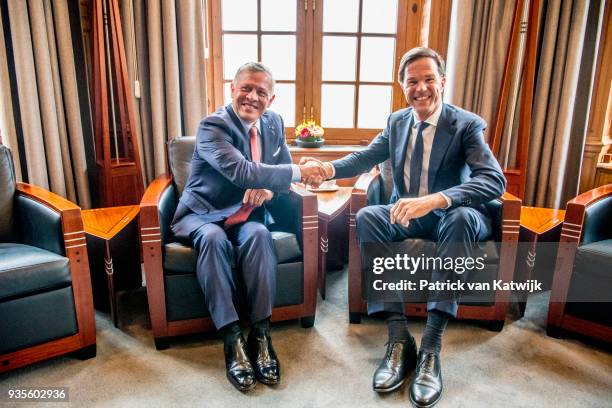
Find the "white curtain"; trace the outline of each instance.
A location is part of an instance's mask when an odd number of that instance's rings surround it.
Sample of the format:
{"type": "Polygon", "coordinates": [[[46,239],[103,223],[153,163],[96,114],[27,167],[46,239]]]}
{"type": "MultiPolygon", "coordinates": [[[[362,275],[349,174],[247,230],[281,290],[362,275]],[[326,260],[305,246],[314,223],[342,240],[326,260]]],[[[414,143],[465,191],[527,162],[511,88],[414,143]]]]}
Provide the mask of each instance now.
{"type": "Polygon", "coordinates": [[[139,135],[144,176],[147,183],[160,174],[166,172],[166,141],[182,135],[194,135],[200,120],[207,113],[205,62],[204,58],[205,18],[203,0],[124,0],[122,4],[122,18],[130,78],[133,84],[136,79],[140,81],[141,97],[134,99],[138,119],[137,128],[139,135]]]}
{"type": "Polygon", "coordinates": [[[83,138],[82,112],[79,102],[70,20],[67,0],[49,0],[29,1],[12,0],[1,9],[9,15],[0,19],[1,31],[7,28],[11,38],[2,38],[4,45],[10,45],[13,55],[14,65],[9,65],[8,46],[0,52],[0,98],[2,102],[1,129],[4,143],[13,151],[18,177],[50,190],[75,202],[84,208],[90,208],[91,202],[83,138]],[[15,82],[11,84],[9,77],[10,70],[14,70],[15,82]],[[26,175],[21,170],[21,166],[25,163],[26,175]],[[21,136],[23,149],[20,149],[19,136],[21,136]]]}

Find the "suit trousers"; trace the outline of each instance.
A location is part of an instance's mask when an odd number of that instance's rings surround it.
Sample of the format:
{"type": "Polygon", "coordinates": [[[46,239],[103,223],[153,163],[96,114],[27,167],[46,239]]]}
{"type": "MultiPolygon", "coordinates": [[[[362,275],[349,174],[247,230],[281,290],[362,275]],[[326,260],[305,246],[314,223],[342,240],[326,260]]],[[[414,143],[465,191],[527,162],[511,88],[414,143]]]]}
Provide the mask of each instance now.
{"type": "Polygon", "coordinates": [[[256,322],[271,316],[276,288],[277,257],[271,234],[263,223],[255,221],[249,221],[226,230],[214,223],[207,223],[200,226],[189,235],[198,254],[197,263],[197,278],[205,297],[207,307],[217,329],[239,320],[236,304],[243,304],[249,309],[250,322],[256,322]],[[243,284],[246,298],[237,303],[237,289],[239,284],[243,284]],[[236,272],[232,268],[232,258],[236,255],[236,272]]]}
{"type": "MultiPolygon", "coordinates": [[[[471,256],[474,243],[488,239],[491,234],[491,221],[485,214],[471,207],[459,207],[449,210],[432,212],[420,218],[411,220],[408,227],[390,223],[390,211],[394,204],[388,205],[375,205],[362,208],[356,215],[356,226],[360,245],[363,252],[363,243],[380,243],[401,241],[410,238],[421,238],[436,242],[436,256],[441,258],[452,257],[471,256]]],[[[451,296],[438,298],[427,302],[427,311],[438,310],[456,317],[458,307],[457,298],[451,292],[451,296]]],[[[389,312],[404,313],[404,304],[399,302],[368,302],[368,315],[384,311],[389,312]]],[[[444,282],[448,280],[457,280],[458,276],[454,271],[433,269],[431,278],[431,282],[444,282]]],[[[465,280],[465,275],[460,277],[465,280]]]]}

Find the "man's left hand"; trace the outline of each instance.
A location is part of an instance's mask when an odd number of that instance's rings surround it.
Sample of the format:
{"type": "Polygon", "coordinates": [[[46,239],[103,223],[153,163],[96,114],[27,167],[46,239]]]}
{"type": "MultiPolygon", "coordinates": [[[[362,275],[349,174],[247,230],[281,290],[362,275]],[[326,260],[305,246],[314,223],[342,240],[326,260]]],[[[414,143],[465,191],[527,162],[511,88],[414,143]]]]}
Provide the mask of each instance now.
{"type": "Polygon", "coordinates": [[[438,193],[416,198],[403,198],[398,200],[392,208],[390,212],[390,222],[393,224],[397,222],[405,227],[409,226],[409,221],[413,219],[423,217],[435,209],[444,208],[446,207],[447,203],[444,197],[441,194],[438,193]]]}
{"type": "Polygon", "coordinates": [[[272,199],[274,194],[272,191],[265,189],[246,189],[243,199],[243,204],[248,204],[257,207],[261,206],[263,203],[272,199]]]}

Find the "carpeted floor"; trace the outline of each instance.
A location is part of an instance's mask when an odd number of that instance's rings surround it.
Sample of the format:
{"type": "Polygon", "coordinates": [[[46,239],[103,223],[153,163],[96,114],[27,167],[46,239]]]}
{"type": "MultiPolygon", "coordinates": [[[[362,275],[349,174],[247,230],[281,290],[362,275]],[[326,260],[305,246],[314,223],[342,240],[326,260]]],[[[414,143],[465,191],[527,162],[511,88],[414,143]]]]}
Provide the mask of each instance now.
{"type": "MultiPolygon", "coordinates": [[[[63,357],[0,375],[0,391],[6,396],[6,389],[20,387],[69,387],[70,403],[14,403],[15,407],[36,406],[115,407],[163,407],[186,406],[212,407],[364,407],[409,406],[407,384],[391,395],[378,395],[371,390],[372,374],[384,352],[386,329],[382,321],[366,319],[359,325],[349,325],[347,317],[346,271],[328,274],[328,299],[319,301],[315,326],[311,329],[302,329],[297,321],[273,324],[273,341],[282,365],[282,383],[273,389],[259,383],[254,391],[244,395],[233,388],[225,378],[222,344],[215,335],[190,336],[173,343],[170,349],[160,352],[155,350],[149,328],[145,290],[123,293],[120,302],[120,329],[113,328],[108,315],[97,313],[97,358],[84,361],[63,357]]],[[[544,330],[547,308],[547,294],[538,294],[530,299],[525,317],[519,320],[510,316],[502,332],[491,332],[476,322],[451,321],[445,334],[442,355],[444,393],[438,407],[612,407],[612,354],[607,350],[575,340],[560,340],[547,337],[544,330]]],[[[419,342],[423,330],[424,319],[410,321],[410,329],[419,342]]],[[[0,406],[10,406],[5,397],[0,397],[0,406]]]]}

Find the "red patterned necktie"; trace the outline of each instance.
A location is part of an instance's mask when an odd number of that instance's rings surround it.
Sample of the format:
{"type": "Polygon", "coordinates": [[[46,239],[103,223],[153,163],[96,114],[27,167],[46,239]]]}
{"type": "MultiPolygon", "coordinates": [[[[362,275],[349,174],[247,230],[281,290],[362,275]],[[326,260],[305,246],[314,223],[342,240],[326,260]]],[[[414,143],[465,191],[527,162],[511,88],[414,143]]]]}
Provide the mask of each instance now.
{"type": "MultiPolygon", "coordinates": [[[[224,225],[224,229],[228,229],[235,225],[243,223],[247,221],[250,214],[256,207],[252,205],[247,204],[243,204],[236,212],[226,219],[224,225]]],[[[254,125],[250,130],[249,133],[252,161],[259,163],[261,158],[259,149],[257,141],[257,129],[254,125]]]]}

